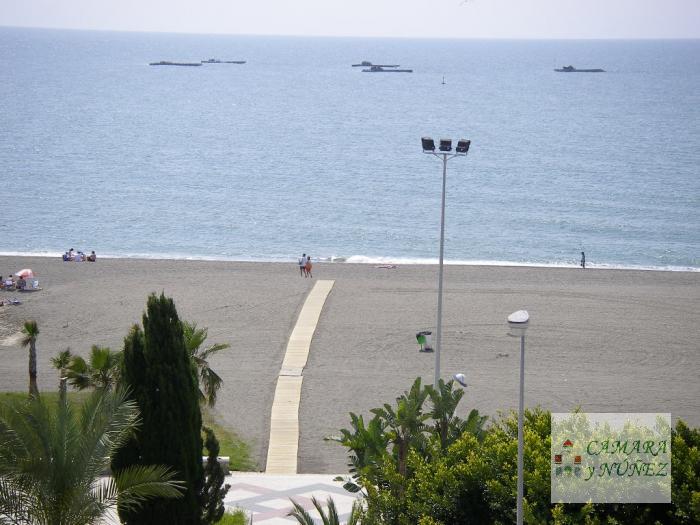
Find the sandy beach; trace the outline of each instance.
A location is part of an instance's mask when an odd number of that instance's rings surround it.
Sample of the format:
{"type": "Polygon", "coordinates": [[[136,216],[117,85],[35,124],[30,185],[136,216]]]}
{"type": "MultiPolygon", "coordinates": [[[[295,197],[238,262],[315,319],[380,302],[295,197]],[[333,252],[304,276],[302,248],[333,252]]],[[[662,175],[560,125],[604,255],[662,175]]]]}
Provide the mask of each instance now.
{"type": "MultiPolygon", "coordinates": [[[[507,267],[446,266],[442,374],[446,379],[458,372],[465,373],[470,384],[461,405],[462,414],[474,407],[489,415],[517,407],[518,342],[507,336],[505,317],[514,310],[527,309],[532,319],[527,341],[526,404],[561,412],[579,406],[590,412],[669,412],[695,426],[700,425],[700,273],[507,267]]],[[[101,259],[96,263],[64,263],[57,259],[29,257],[0,257],[0,275],[32,267],[44,290],[32,293],[0,292],[0,298],[19,297],[22,305],[0,307],[0,390],[24,390],[27,386],[27,351],[20,346],[18,332],[23,321],[36,318],[41,332],[38,341],[39,389],[57,390],[58,378],[49,359],[66,347],[85,356],[93,343],[119,349],[130,326],[140,321],[148,293],[163,291],[174,298],[181,317],[209,328],[209,342],[228,342],[233,346],[211,362],[224,380],[216,410],[223,421],[252,445],[253,460],[264,469],[272,399],[287,340],[314,280],[300,278],[296,264],[118,259],[101,259]]],[[[387,270],[370,265],[316,264],[313,277],[336,280],[321,315],[304,374],[300,420],[299,470],[308,473],[345,473],[345,450],[322,439],[349,425],[348,412],[364,413],[393,399],[409,387],[416,375],[432,383],[434,354],[419,354],[414,332],[435,327],[437,266],[410,265],[387,270]]]]}

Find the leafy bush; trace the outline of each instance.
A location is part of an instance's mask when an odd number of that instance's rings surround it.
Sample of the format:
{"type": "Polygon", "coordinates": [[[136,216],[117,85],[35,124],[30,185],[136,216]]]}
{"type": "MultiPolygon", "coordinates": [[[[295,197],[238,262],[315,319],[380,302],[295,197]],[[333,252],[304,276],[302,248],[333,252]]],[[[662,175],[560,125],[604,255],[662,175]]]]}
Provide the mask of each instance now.
{"type": "MultiPolygon", "coordinates": [[[[396,408],[389,405],[373,410],[374,418],[366,424],[361,416],[351,414],[351,429],[342,429],[340,437],[330,438],[348,447],[351,479],[346,479],[346,487],[364,491],[366,512],[362,520],[363,525],[431,525],[510,524],[515,522],[517,491],[517,413],[502,415],[488,427],[484,427],[485,418],[473,410],[466,422],[453,416],[460,396],[451,390],[453,385],[441,381],[438,388],[422,387],[417,379],[412,388],[397,399],[396,408]],[[423,404],[429,398],[433,409],[424,413],[423,404]],[[439,407],[448,407],[443,419],[439,407]]],[[[685,525],[700,524],[700,432],[679,421],[672,433],[672,504],[551,504],[551,413],[538,409],[524,411],[524,522],[532,524],[579,525],[613,525],[622,524],[685,525]]]]}

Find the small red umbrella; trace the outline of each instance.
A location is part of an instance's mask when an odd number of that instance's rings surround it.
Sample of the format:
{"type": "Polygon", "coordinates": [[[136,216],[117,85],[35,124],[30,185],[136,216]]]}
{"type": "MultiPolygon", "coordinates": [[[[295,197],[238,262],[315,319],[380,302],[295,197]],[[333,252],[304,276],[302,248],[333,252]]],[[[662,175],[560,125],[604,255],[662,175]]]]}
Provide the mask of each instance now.
{"type": "Polygon", "coordinates": [[[30,269],[23,269],[15,273],[15,277],[16,276],[20,278],[33,278],[34,276],[33,271],[30,269]]]}

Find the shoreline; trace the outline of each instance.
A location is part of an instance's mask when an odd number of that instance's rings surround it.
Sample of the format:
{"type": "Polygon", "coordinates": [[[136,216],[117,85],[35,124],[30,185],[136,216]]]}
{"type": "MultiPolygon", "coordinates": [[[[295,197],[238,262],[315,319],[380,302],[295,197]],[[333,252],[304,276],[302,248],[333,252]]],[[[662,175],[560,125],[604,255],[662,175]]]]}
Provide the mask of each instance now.
{"type": "MultiPolygon", "coordinates": [[[[284,264],[295,263],[297,259],[293,257],[267,258],[261,257],[240,258],[205,256],[195,256],[180,254],[170,256],[166,254],[143,254],[123,255],[110,253],[103,255],[98,254],[98,260],[172,261],[192,261],[242,263],[275,263],[284,264]]],[[[375,256],[353,255],[348,257],[336,256],[315,258],[314,263],[325,264],[392,265],[423,266],[438,266],[438,259],[416,257],[412,258],[383,256],[375,256]]],[[[500,267],[504,268],[521,267],[525,268],[580,269],[580,264],[571,262],[527,262],[496,260],[449,260],[445,259],[444,266],[486,267],[500,267]]],[[[612,263],[593,263],[587,262],[586,270],[617,270],[640,271],[700,273],[700,267],[668,265],[664,266],[644,265],[631,265],[612,263]]],[[[54,252],[0,252],[0,258],[35,258],[49,259],[56,258],[62,262],[62,253],[54,252]]]]}
{"type": "MultiPolygon", "coordinates": [[[[36,318],[41,332],[37,341],[40,390],[57,390],[59,377],[49,360],[66,347],[85,357],[93,344],[120,349],[131,325],[140,323],[149,292],[164,293],[174,299],[180,317],[209,329],[208,344],[231,343],[231,348],[214,357],[211,364],[225,381],[215,411],[221,422],[251,444],[251,458],[264,470],[274,389],[290,335],[309,290],[318,279],[335,279],[335,284],[322,311],[305,369],[300,410],[299,472],[332,473],[345,472],[345,449],[322,439],[349,425],[349,411],[368,416],[369,410],[390,401],[409,388],[416,376],[432,384],[435,354],[419,354],[415,333],[435,329],[438,265],[401,265],[390,270],[367,264],[316,264],[313,279],[300,277],[296,262],[280,263],[98,258],[97,263],[72,264],[44,257],[0,257],[0,274],[31,267],[44,290],[31,293],[0,292],[0,298],[19,297],[22,305],[0,307],[0,391],[25,391],[27,380],[26,352],[16,335],[24,320],[36,318]]],[[[700,299],[700,272],[584,271],[580,269],[446,265],[444,287],[442,370],[446,380],[459,371],[466,374],[469,385],[459,411],[462,418],[472,407],[491,417],[517,407],[518,353],[516,344],[506,334],[506,315],[524,307],[531,315],[526,368],[526,406],[564,412],[579,406],[590,412],[669,412],[693,426],[700,426],[700,351],[700,327],[695,318],[700,299]]]]}

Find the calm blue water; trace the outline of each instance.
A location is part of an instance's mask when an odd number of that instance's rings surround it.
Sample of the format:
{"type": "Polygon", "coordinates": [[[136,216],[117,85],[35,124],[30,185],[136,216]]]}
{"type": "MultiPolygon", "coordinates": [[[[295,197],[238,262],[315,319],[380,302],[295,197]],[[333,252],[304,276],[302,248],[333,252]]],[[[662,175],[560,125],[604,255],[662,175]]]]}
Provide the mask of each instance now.
{"type": "Polygon", "coordinates": [[[449,161],[445,257],[451,261],[506,261],[531,264],[567,264],[577,261],[582,248],[593,265],[700,268],[700,41],[466,41],[244,37],[0,29],[0,170],[6,195],[0,208],[1,251],[5,253],[60,253],[71,247],[97,251],[98,255],[288,260],[304,251],[323,258],[343,257],[353,261],[437,259],[439,237],[441,162],[420,152],[421,135],[472,139],[470,156],[449,161]],[[150,60],[196,61],[211,57],[248,60],[246,65],[206,65],[198,68],[148,67],[150,60]],[[363,60],[394,63],[414,68],[414,74],[367,74],[349,65],[363,60]],[[606,68],[606,74],[560,74],[551,70],[564,64],[606,68]]]}

